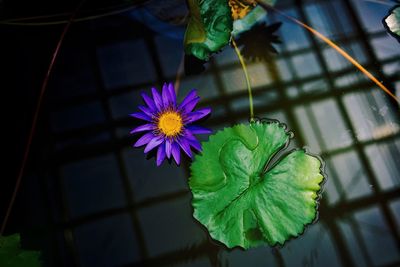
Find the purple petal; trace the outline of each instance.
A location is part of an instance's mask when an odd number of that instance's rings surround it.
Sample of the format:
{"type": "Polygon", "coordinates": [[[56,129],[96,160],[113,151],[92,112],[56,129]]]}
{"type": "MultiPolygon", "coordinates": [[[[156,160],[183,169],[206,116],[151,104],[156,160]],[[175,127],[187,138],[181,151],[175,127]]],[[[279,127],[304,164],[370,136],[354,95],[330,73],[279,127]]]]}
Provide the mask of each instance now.
{"type": "Polygon", "coordinates": [[[174,85],[171,83],[168,84],[168,89],[170,97],[170,101],[171,100],[173,105],[176,106],[176,95],[174,85]]]}
{"type": "Polygon", "coordinates": [[[163,104],[162,99],[158,91],[153,87],[152,89],[152,93],[155,104],[158,110],[158,111],[162,111],[163,107],[163,104]]]}
{"type": "Polygon", "coordinates": [[[203,108],[194,112],[188,113],[187,116],[185,123],[191,123],[193,122],[201,119],[209,114],[210,114],[211,110],[210,108],[203,108]]]}
{"type": "Polygon", "coordinates": [[[174,159],[178,166],[180,163],[180,150],[179,145],[175,142],[173,142],[172,145],[172,154],[174,159]]]}
{"type": "Polygon", "coordinates": [[[145,125],[141,125],[137,127],[130,131],[130,135],[131,134],[143,131],[154,130],[155,128],[154,124],[143,124],[145,125]]]}
{"type": "Polygon", "coordinates": [[[202,152],[202,147],[199,141],[194,139],[192,139],[188,140],[188,141],[191,147],[195,148],[196,150],[200,152],[201,150],[202,152]]]}
{"type": "Polygon", "coordinates": [[[150,108],[143,106],[138,106],[138,107],[143,113],[152,118],[155,114],[158,111],[156,110],[152,111],[150,108]]]}
{"type": "Polygon", "coordinates": [[[189,140],[197,140],[196,138],[190,130],[186,129],[184,131],[184,137],[189,140]]]}
{"type": "Polygon", "coordinates": [[[162,91],[162,97],[163,105],[165,108],[170,106],[170,101],[171,103],[170,98],[169,92],[168,90],[166,82],[163,86],[162,91]]]}
{"type": "Polygon", "coordinates": [[[157,161],[157,166],[160,166],[164,160],[166,156],[165,149],[165,147],[163,146],[159,146],[157,152],[157,158],[156,163],[157,161]]]}
{"type": "Polygon", "coordinates": [[[165,149],[166,155],[168,159],[171,157],[172,149],[172,141],[170,139],[166,139],[165,145],[165,149]]]}
{"type": "Polygon", "coordinates": [[[150,117],[147,115],[141,112],[134,112],[136,113],[128,114],[132,117],[143,120],[151,122],[152,121],[151,117],[150,117]]]}
{"type": "Polygon", "coordinates": [[[141,95],[144,101],[151,110],[156,110],[156,106],[153,100],[153,99],[150,98],[147,94],[143,93],[141,95]]]}
{"type": "Polygon", "coordinates": [[[155,137],[152,132],[151,132],[144,134],[142,137],[137,140],[137,141],[134,145],[134,147],[139,147],[143,145],[148,144],[154,137],[155,139],[155,137]]]}
{"type": "Polygon", "coordinates": [[[194,134],[209,134],[213,132],[211,130],[204,127],[199,126],[195,125],[189,125],[185,127],[192,132],[194,134]]]}
{"type": "Polygon", "coordinates": [[[192,158],[192,153],[190,149],[190,145],[188,141],[184,138],[180,138],[176,140],[176,141],[185,153],[191,158],[192,158]]]}
{"type": "Polygon", "coordinates": [[[179,104],[179,109],[182,109],[184,106],[195,98],[197,97],[197,91],[194,89],[192,89],[189,93],[184,99],[180,105],[179,104]]]}
{"type": "Polygon", "coordinates": [[[195,98],[191,101],[186,104],[186,105],[182,107],[182,110],[186,113],[188,113],[192,111],[199,101],[200,99],[200,97],[197,97],[195,98]]]}
{"type": "Polygon", "coordinates": [[[144,153],[147,153],[162,143],[164,140],[162,136],[156,136],[155,138],[151,139],[149,143],[146,146],[144,150],[144,153]]]}

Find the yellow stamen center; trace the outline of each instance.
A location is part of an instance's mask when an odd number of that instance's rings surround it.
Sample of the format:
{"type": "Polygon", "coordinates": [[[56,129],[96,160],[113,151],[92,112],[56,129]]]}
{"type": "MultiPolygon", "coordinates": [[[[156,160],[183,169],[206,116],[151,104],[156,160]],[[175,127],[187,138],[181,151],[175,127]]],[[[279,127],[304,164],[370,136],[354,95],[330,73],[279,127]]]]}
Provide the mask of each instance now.
{"type": "Polygon", "coordinates": [[[181,132],[183,125],[182,118],[180,114],[174,111],[168,111],[160,115],[157,126],[158,126],[158,130],[168,137],[173,137],[177,135],[181,132]]]}

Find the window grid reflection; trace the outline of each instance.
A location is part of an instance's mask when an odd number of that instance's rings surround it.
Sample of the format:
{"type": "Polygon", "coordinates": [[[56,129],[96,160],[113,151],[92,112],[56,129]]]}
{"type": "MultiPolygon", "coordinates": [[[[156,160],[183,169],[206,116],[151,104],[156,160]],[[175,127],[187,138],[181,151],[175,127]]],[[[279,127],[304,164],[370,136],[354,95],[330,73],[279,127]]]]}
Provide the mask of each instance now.
{"type": "MultiPolygon", "coordinates": [[[[87,266],[89,249],[82,236],[100,234],[86,226],[102,221],[106,222],[96,226],[103,235],[98,236],[98,242],[109,242],[122,237],[112,232],[113,226],[128,228],[131,238],[124,236],[129,248],[137,251],[137,255],[121,256],[120,266],[157,266],[172,264],[183,264],[188,261],[186,251],[196,252],[196,261],[218,267],[219,253],[226,254],[227,262],[242,256],[227,253],[218,245],[210,244],[204,231],[191,219],[190,198],[187,183],[189,161],[184,163],[182,169],[171,166],[162,166],[165,177],[158,177],[160,172],[151,172],[155,165],[152,159],[147,162],[142,152],[131,148],[133,138],[127,134],[135,122],[126,116],[140,101],[139,92],[152,86],[151,81],[162,82],[176,79],[168,61],[177,69],[181,59],[180,52],[164,58],[166,48],[174,49],[175,43],[169,39],[166,47],[160,46],[160,40],[166,39],[148,32],[144,35],[120,40],[94,40],[88,47],[91,63],[95,66],[94,73],[97,91],[65,99],[56,99],[50,105],[56,121],[65,113],[91,105],[98,107],[97,120],[73,127],[60,129],[54,124],[54,152],[58,166],[54,171],[58,177],[63,209],[63,241],[76,266],[87,266]],[[83,162],[96,161],[96,157],[112,158],[112,163],[102,164],[111,174],[104,172],[99,176],[108,179],[103,194],[110,188],[118,196],[102,206],[102,210],[90,210],[94,204],[89,202],[76,214],[75,194],[79,194],[69,183],[76,183],[76,175],[82,175],[81,170],[74,171],[72,166],[83,162]],[[104,135],[91,143],[74,141],[85,135],[89,140],[100,133],[104,135]],[[127,51],[141,51],[141,60],[132,54],[124,56],[127,51]],[[170,217],[161,215],[164,208],[170,210],[170,217]],[[114,73],[109,71],[111,64],[119,66],[114,73]],[[161,223],[173,230],[159,229],[161,223]],[[160,236],[160,242],[155,242],[155,236],[160,236]],[[132,70],[128,67],[135,64],[137,68],[132,70]],[[183,232],[174,239],[179,229],[183,232]],[[137,74],[142,79],[134,79],[137,74]]],[[[400,177],[399,117],[394,104],[354,68],[328,47],[297,26],[285,21],[280,32],[284,41],[279,47],[281,53],[272,61],[261,63],[249,63],[249,71],[253,79],[256,114],[276,114],[294,133],[296,146],[309,146],[311,151],[320,153],[327,166],[329,189],[325,191],[321,202],[319,224],[311,226],[309,231],[320,237],[334,249],[320,252],[329,259],[336,252],[339,266],[355,266],[359,263],[354,255],[358,255],[374,266],[394,266],[400,263],[400,251],[398,211],[393,203],[400,197],[400,182],[392,177],[400,177]],[[376,247],[371,246],[371,239],[382,230],[381,237],[394,251],[387,261],[376,261],[376,247]],[[365,225],[367,218],[374,218],[375,225],[365,225]],[[292,38],[291,33],[298,34],[298,40],[292,38]]],[[[361,62],[388,85],[396,82],[396,72],[382,73],[386,66],[400,61],[400,53],[375,54],[371,48],[387,34],[383,31],[365,32],[352,2],[343,0],[310,2],[297,0],[279,7],[285,12],[322,30],[361,62]],[[333,10],[344,10],[347,15],[345,21],[333,10]]],[[[182,78],[180,96],[192,87],[197,87],[204,98],[201,105],[215,107],[216,112],[207,123],[214,129],[248,120],[247,92],[239,63],[231,52],[225,52],[225,58],[212,58],[205,75],[182,78]]],[[[289,252],[284,249],[266,257],[272,266],[291,266],[284,256],[289,252]]],[[[302,261],[306,264],[325,260],[312,255],[302,261]]],[[[270,14],[270,22],[278,21],[280,17],[270,14]]],[[[288,244],[294,251],[299,250],[294,241],[288,244]]],[[[257,250],[256,257],[267,253],[257,250]]],[[[97,196],[104,200],[107,196],[97,196]]]]}

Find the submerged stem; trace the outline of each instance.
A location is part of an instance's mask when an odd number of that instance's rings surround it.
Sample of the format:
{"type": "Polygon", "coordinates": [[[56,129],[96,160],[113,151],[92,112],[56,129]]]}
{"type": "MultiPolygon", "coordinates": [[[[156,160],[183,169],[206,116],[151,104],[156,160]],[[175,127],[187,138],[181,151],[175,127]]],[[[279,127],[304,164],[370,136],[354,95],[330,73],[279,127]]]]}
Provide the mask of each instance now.
{"type": "Polygon", "coordinates": [[[254,120],[254,116],[253,101],[252,93],[249,76],[248,75],[247,68],[243,58],[237,45],[233,37],[230,39],[232,40],[232,44],[238,57],[242,67],[245,77],[248,91],[249,98],[250,114],[250,121],[252,121],[254,120]]]}
{"type": "Polygon", "coordinates": [[[14,189],[3,221],[1,225],[0,232],[0,236],[3,235],[17,195],[19,189],[26,165],[30,151],[31,146],[37,123],[39,116],[40,110],[47,87],[48,81],[54,65],[61,46],[65,36],[74,19],[86,0],[82,0],[72,14],[68,22],[65,26],[58,41],[54,51],[48,68],[46,73],[41,87],[32,122],[28,137],[27,143],[25,149],[20,169],[19,170],[14,189]]]}
{"type": "Polygon", "coordinates": [[[177,72],[174,86],[176,95],[178,95],[179,89],[181,83],[181,79],[183,75],[184,71],[184,65],[185,57],[185,53],[182,53],[182,55],[180,63],[178,67],[178,68],[177,72]]]}

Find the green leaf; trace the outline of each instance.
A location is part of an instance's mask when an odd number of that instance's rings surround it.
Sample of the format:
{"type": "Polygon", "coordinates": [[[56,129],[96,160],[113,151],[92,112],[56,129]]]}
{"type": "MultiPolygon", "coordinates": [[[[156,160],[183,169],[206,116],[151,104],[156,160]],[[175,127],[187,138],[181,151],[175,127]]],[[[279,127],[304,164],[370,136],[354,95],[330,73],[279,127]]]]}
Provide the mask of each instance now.
{"type": "Polygon", "coordinates": [[[40,252],[24,250],[20,248],[20,234],[15,234],[8,236],[0,236],[0,267],[38,267],[42,266],[42,265],[39,259],[40,257],[40,252]]]}
{"type": "Polygon", "coordinates": [[[282,244],[291,237],[296,237],[304,231],[305,225],[312,223],[316,217],[318,194],[321,189],[321,184],[324,178],[322,174],[322,164],[318,158],[307,153],[301,149],[292,151],[288,154],[277,159],[277,153],[287,147],[291,137],[291,133],[286,131],[285,125],[275,122],[256,121],[246,125],[242,124],[227,128],[210,137],[208,142],[203,143],[203,153],[196,156],[191,168],[191,175],[189,183],[193,196],[194,217],[206,227],[213,238],[223,243],[230,248],[239,246],[245,249],[267,244],[272,246],[278,244],[282,244]],[[276,162],[272,167],[271,160],[276,162]]]}
{"type": "Polygon", "coordinates": [[[211,53],[216,52],[228,44],[233,26],[230,9],[226,0],[188,0],[188,3],[190,11],[190,19],[185,33],[184,44],[186,53],[194,56],[202,60],[208,60],[211,53]]]}
{"type": "Polygon", "coordinates": [[[384,24],[388,31],[395,37],[400,41],[400,5],[396,6],[390,11],[388,16],[384,19],[384,24]]]}

